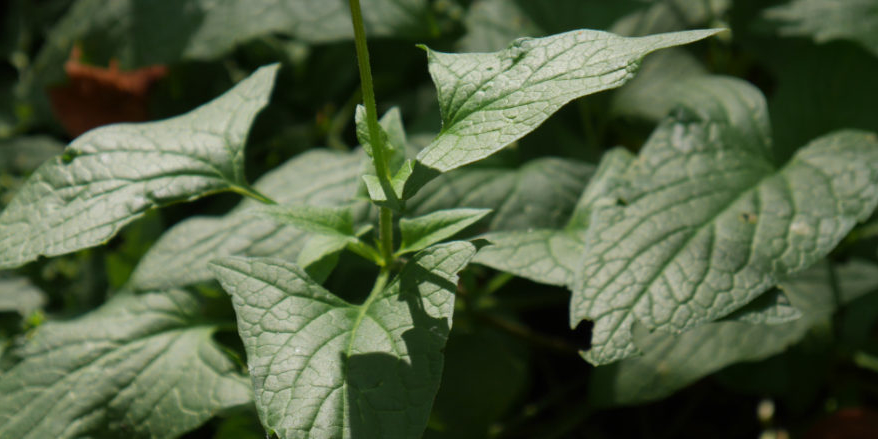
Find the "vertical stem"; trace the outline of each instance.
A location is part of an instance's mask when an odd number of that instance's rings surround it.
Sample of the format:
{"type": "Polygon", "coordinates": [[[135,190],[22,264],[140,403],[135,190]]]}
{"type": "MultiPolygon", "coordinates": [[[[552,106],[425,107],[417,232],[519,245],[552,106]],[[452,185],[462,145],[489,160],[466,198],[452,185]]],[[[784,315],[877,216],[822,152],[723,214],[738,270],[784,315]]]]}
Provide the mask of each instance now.
{"type": "MultiPolygon", "coordinates": [[[[374,164],[377,176],[385,192],[392,191],[390,183],[391,177],[388,162],[386,147],[382,141],[378,119],[367,45],[362,15],[359,0],[349,0],[357,54],[361,85],[366,114],[366,120],[369,133],[374,164]]],[[[380,211],[379,220],[379,235],[380,245],[384,266],[388,266],[392,263],[393,247],[392,211],[386,207],[379,207],[380,211]]],[[[386,194],[388,199],[396,195],[386,194]]]]}

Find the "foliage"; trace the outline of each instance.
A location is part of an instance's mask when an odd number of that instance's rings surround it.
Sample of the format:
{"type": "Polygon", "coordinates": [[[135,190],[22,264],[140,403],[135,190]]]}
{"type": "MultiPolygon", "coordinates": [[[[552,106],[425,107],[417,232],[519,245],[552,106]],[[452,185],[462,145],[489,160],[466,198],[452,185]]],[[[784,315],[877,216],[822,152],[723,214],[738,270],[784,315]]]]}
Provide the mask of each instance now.
{"type": "Polygon", "coordinates": [[[630,0],[413,0],[135,1],[51,0],[41,7],[17,0],[3,6],[0,57],[0,438],[153,437],[405,438],[646,437],[656,428],[666,436],[749,437],[782,429],[804,434],[816,418],[838,408],[878,405],[873,383],[878,351],[878,221],[878,121],[874,117],[878,1],[630,0]],[[145,104],[156,121],[99,126],[71,140],[60,122],[70,108],[48,98],[61,87],[76,89],[84,109],[145,104]],[[752,416],[759,399],[786,409],[778,415],[752,416]],[[65,61],[88,64],[86,77],[65,77],[65,61]],[[146,71],[161,72],[134,92],[128,80],[146,71]]]}

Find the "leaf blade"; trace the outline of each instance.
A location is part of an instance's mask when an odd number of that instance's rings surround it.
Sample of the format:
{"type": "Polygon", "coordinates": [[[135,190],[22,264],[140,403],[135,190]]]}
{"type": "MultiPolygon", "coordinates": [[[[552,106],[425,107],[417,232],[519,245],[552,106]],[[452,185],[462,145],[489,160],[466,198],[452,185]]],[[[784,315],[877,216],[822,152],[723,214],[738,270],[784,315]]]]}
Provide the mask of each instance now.
{"type": "Polygon", "coordinates": [[[606,32],[581,30],[535,39],[519,39],[503,51],[487,54],[449,54],[428,50],[431,74],[437,86],[443,121],[442,132],[430,145],[418,154],[417,160],[424,165],[439,172],[445,172],[488,156],[528,133],[570,100],[589,94],[619,86],[632,77],[641,58],[652,51],[696,41],[714,34],[720,30],[689,31],[634,38],[620,37],[606,32]],[[612,55],[597,55],[611,47],[612,55]]]}
{"type": "Polygon", "coordinates": [[[221,410],[245,404],[252,400],[246,378],[234,371],[233,364],[211,339],[213,327],[195,323],[194,317],[200,305],[186,292],[172,291],[165,293],[151,293],[139,296],[120,296],[90,314],[69,322],[43,324],[19,353],[24,360],[0,377],[0,433],[5,437],[48,437],[69,438],[93,435],[119,437],[128,437],[132,434],[169,439],[196,427],[221,410]]]}
{"type": "Polygon", "coordinates": [[[163,121],[138,124],[118,124],[92,130],[72,142],[63,155],[43,164],[28,180],[0,216],[0,268],[12,268],[34,260],[40,256],[56,256],[100,244],[115,235],[121,227],[139,217],[148,209],[246,185],[243,175],[243,149],[249,129],[257,113],[267,104],[279,65],[270,65],[262,68],[220,97],[184,115],[163,121]]]}
{"type": "Polygon", "coordinates": [[[464,267],[474,252],[474,247],[468,243],[455,242],[426,249],[409,262],[397,279],[362,305],[352,305],[338,298],[309,279],[306,274],[294,265],[277,260],[229,258],[214,262],[212,268],[232,296],[255,384],[257,405],[263,423],[284,438],[317,435],[348,438],[353,433],[367,436],[418,437],[423,431],[441,374],[441,353],[450,328],[457,272],[464,267]],[[286,314],[286,318],[277,320],[278,313],[286,314]]]}
{"type": "Polygon", "coordinates": [[[481,209],[459,208],[438,211],[414,218],[402,218],[399,222],[402,240],[398,254],[408,253],[418,251],[449,238],[488,215],[492,211],[488,209],[481,209]]]}
{"type": "Polygon", "coordinates": [[[696,80],[701,86],[718,90],[690,98],[710,101],[691,106],[693,112],[683,111],[664,123],[650,139],[628,176],[630,185],[622,196],[629,204],[603,211],[586,235],[588,252],[574,281],[570,320],[573,327],[586,317],[595,321],[592,350],[584,355],[591,362],[602,365],[636,353],[629,331],[636,319],[650,330],[680,331],[723,316],[746,304],[782,278],[808,267],[829,252],[855,223],[869,215],[878,201],[878,145],[873,134],[845,130],[814,141],[778,171],[772,163],[764,101],[758,91],[743,83],[710,78],[696,80]]]}

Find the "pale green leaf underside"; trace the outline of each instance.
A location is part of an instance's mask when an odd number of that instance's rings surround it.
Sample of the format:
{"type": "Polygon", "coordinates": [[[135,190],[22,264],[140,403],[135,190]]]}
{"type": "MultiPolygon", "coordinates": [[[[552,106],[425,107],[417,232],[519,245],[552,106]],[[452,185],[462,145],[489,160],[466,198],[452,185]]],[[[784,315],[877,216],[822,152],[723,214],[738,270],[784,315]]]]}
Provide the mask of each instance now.
{"type": "MultiPolygon", "coordinates": [[[[279,224],[274,221],[254,218],[250,210],[259,203],[246,198],[232,212],[218,218],[198,217],[185,220],[167,231],[150,249],[134,270],[129,286],[137,290],[177,287],[214,279],[207,265],[212,258],[235,255],[259,257],[276,257],[294,261],[308,240],[308,234],[293,227],[279,224]]],[[[362,152],[343,154],[321,150],[307,152],[290,160],[257,181],[254,187],[281,204],[290,203],[324,206],[340,205],[353,199],[357,188],[362,152]]]]}
{"type": "Polygon", "coordinates": [[[18,353],[24,359],[0,378],[0,437],[26,439],[100,437],[139,437],[172,438],[196,427],[221,410],[249,403],[252,397],[247,378],[237,373],[232,363],[210,337],[214,327],[197,323],[198,302],[185,292],[174,291],[166,293],[151,293],[139,296],[119,296],[97,310],[81,318],[63,323],[48,323],[38,328],[33,336],[18,353]]]}
{"type": "Polygon", "coordinates": [[[493,53],[452,54],[436,52],[428,49],[429,69],[437,88],[443,123],[442,131],[432,143],[418,154],[417,160],[429,169],[445,172],[489,156],[533,130],[566,103],[579,97],[619,86],[633,77],[642,57],[655,50],[690,43],[715,34],[719,30],[703,30],[672,33],[636,38],[627,38],[600,31],[579,30],[542,38],[516,40],[507,49],[493,53]]]}
{"type": "Polygon", "coordinates": [[[764,99],[758,91],[741,81],[710,78],[690,81],[691,94],[682,98],[685,108],[658,128],[626,175],[630,185],[617,193],[621,203],[594,216],[585,238],[588,251],[572,285],[571,326],[586,318],[595,321],[591,350],[584,355],[591,363],[602,364],[618,360],[637,352],[630,335],[633,323],[638,320],[648,330],[682,331],[731,313],[767,290],[782,277],[806,268],[829,252],[857,222],[869,216],[878,201],[878,144],[873,134],[853,131],[839,131],[811,142],[780,170],[773,166],[764,99]]]}
{"type": "Polygon", "coordinates": [[[0,312],[14,311],[24,316],[43,307],[48,300],[44,292],[30,282],[27,278],[15,276],[8,277],[0,277],[0,312]]]}
{"type": "Polygon", "coordinates": [[[115,235],[121,227],[137,218],[149,209],[174,202],[187,200],[246,184],[243,174],[244,146],[249,129],[256,115],[265,105],[270,97],[278,64],[262,68],[220,97],[184,115],[158,122],[112,125],[93,130],[79,137],[68,146],[63,156],[51,160],[35,171],[0,216],[0,268],[15,267],[36,259],[40,255],[55,256],[101,244],[115,235]]]}
{"type": "Polygon", "coordinates": [[[842,304],[878,288],[878,267],[866,261],[853,261],[844,265],[831,267],[827,264],[818,264],[780,285],[794,306],[803,310],[804,317],[788,323],[772,325],[751,324],[737,321],[722,321],[710,323],[677,335],[658,332],[650,333],[635,325],[635,344],[644,352],[643,356],[630,358],[609,366],[597,368],[593,377],[594,393],[590,396],[600,405],[634,404],[662,398],[698,379],[731,364],[762,359],[779,352],[802,338],[809,328],[831,315],[835,308],[836,289],[841,292],[842,304]],[[833,285],[833,279],[838,279],[839,285],[833,285]],[[829,270],[836,271],[832,277],[829,270]]]}
{"type": "Polygon", "coordinates": [[[453,242],[429,248],[415,255],[393,282],[371,300],[359,306],[345,302],[314,282],[297,266],[280,260],[228,258],[213,263],[212,267],[226,290],[231,293],[238,318],[239,332],[246,348],[251,375],[255,385],[257,407],[263,424],[284,438],[340,438],[365,437],[418,438],[423,432],[441,376],[443,348],[450,330],[458,273],[474,254],[474,246],[464,242],[453,242]]]}
{"type": "Polygon", "coordinates": [[[874,54],[878,55],[878,3],[874,0],[844,0],[843,2],[830,0],[794,0],[789,3],[768,9],[764,13],[765,18],[780,21],[779,30],[782,35],[797,36],[809,36],[819,43],[835,40],[849,40],[857,42],[874,54]]]}
{"type": "Polygon", "coordinates": [[[418,251],[449,238],[478,221],[490,213],[490,209],[457,208],[437,211],[426,215],[414,218],[401,218],[399,224],[402,240],[400,245],[399,254],[418,251]]]}

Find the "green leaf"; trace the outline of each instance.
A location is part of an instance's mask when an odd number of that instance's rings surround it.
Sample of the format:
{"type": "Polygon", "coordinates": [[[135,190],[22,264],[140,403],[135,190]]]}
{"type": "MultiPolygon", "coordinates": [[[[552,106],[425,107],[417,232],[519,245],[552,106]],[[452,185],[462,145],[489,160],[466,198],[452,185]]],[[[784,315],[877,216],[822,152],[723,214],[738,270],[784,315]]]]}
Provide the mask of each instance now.
{"type": "Polygon", "coordinates": [[[772,289],[754,300],[725,318],[727,320],[735,320],[748,323],[760,325],[774,325],[794,321],[802,317],[802,313],[794,306],[786,295],[779,289],[772,289]]]}
{"type": "Polygon", "coordinates": [[[544,284],[566,286],[577,269],[577,264],[585,250],[581,239],[580,232],[548,229],[530,231],[513,231],[492,233],[482,236],[492,244],[480,249],[472,262],[506,272],[544,284]]]}
{"type": "Polygon", "coordinates": [[[431,76],[436,84],[443,124],[441,132],[433,142],[418,154],[417,161],[437,173],[445,172],[489,156],[532,131],[567,102],[585,95],[620,86],[633,77],[642,57],[655,50],[694,42],[719,32],[715,30],[690,31],[636,38],[627,38],[600,31],[580,30],[537,39],[522,38],[515,41],[505,50],[493,53],[454,54],[437,52],[427,49],[431,76]]]}
{"type": "Polygon", "coordinates": [[[293,205],[287,204],[260,207],[254,211],[257,215],[269,218],[283,224],[287,224],[305,231],[316,234],[332,236],[343,238],[355,238],[353,227],[353,212],[350,206],[343,207],[327,206],[293,205]]]}
{"type": "Polygon", "coordinates": [[[594,216],[586,235],[586,254],[572,284],[571,326],[586,318],[594,321],[592,348],[584,357],[594,364],[606,364],[636,353],[630,329],[637,320],[648,330],[682,331],[727,315],[759,296],[782,278],[803,270],[827,254],[857,222],[868,218],[878,202],[878,142],[872,133],[843,130],[811,142],[779,170],[773,163],[765,102],[760,92],[744,82],[720,77],[690,80],[679,111],[660,125],[626,173],[628,184],[617,192],[619,205],[601,210],[594,216]]]}
{"type": "MultiPolygon", "coordinates": [[[[280,33],[311,43],[322,43],[353,38],[349,7],[345,2],[317,0],[254,0],[244,3],[234,0],[202,1],[155,0],[145,2],[134,0],[118,0],[109,5],[101,0],[81,0],[76,2],[48,36],[46,44],[36,60],[36,70],[47,76],[43,83],[61,80],[53,70],[61,67],[75,41],[83,46],[85,52],[99,59],[117,58],[123,67],[131,68],[154,64],[168,64],[186,60],[208,60],[217,58],[229,52],[237,46],[253,39],[280,33]]],[[[428,36],[429,9],[426,0],[362,0],[367,32],[373,36],[403,35],[418,38],[428,36]]]]}
{"type": "Polygon", "coordinates": [[[0,277],[0,312],[10,311],[14,311],[18,313],[22,316],[27,316],[32,312],[42,308],[47,303],[47,298],[44,292],[32,284],[28,279],[23,277],[14,276],[12,277],[0,277]]]}
{"type": "Polygon", "coordinates": [[[298,255],[296,263],[299,267],[303,268],[308,275],[317,283],[322,284],[336,266],[340,254],[350,242],[350,238],[334,235],[322,235],[318,234],[310,237],[298,255]]]}
{"type": "Polygon", "coordinates": [[[878,288],[878,266],[866,261],[853,261],[847,264],[832,267],[824,263],[818,264],[794,277],[783,282],[775,293],[788,295],[792,304],[803,311],[803,317],[788,323],[772,325],[753,324],[739,321],[723,321],[710,323],[678,335],[659,332],[649,333],[639,324],[634,325],[635,343],[644,352],[643,356],[626,359],[610,366],[598,367],[593,376],[590,398],[598,405],[623,405],[641,403],[662,398],[706,375],[738,362],[760,360],[783,351],[788,346],[802,339],[809,329],[831,315],[836,306],[836,291],[841,292],[842,304],[878,288]]]}
{"type": "Polygon", "coordinates": [[[492,213],[487,218],[487,229],[493,231],[561,227],[568,219],[594,169],[593,165],[583,163],[573,160],[548,157],[528,162],[517,169],[503,168],[467,168],[444,174],[428,184],[414,197],[406,201],[406,216],[423,216],[435,211],[462,207],[491,209],[492,213]]]}
{"type": "Polygon", "coordinates": [[[149,209],[180,201],[190,200],[212,193],[246,186],[243,174],[243,149],[249,129],[256,115],[266,104],[270,96],[278,64],[262,68],[219,98],[184,115],[158,122],[113,125],[96,129],[81,136],[69,145],[62,156],[45,163],[28,180],[0,216],[0,268],[16,267],[34,260],[40,255],[55,256],[101,244],[111,238],[126,224],[141,216],[149,209]]]}
{"type": "Polygon", "coordinates": [[[200,425],[220,410],[247,404],[252,400],[247,378],[237,373],[232,362],[211,339],[214,327],[199,320],[196,313],[200,305],[192,296],[180,290],[164,293],[151,293],[138,296],[118,296],[94,312],[72,321],[41,325],[17,354],[23,360],[0,377],[0,436],[11,438],[149,437],[173,438],[200,425]]]}
{"type": "MultiPolygon", "coordinates": [[[[279,224],[274,221],[254,218],[251,210],[260,203],[250,199],[246,199],[229,213],[221,217],[194,217],[177,224],[163,235],[143,258],[134,271],[129,286],[137,290],[177,287],[214,279],[207,265],[211,259],[230,255],[274,257],[295,260],[308,239],[308,234],[296,228],[279,224]]],[[[321,150],[307,152],[290,160],[257,181],[254,187],[283,205],[289,203],[322,206],[336,206],[348,203],[354,198],[359,180],[360,163],[365,155],[361,153],[345,154],[321,150]]]]}
{"type": "Polygon", "coordinates": [[[573,275],[578,269],[578,264],[586,250],[583,235],[588,226],[593,211],[607,205],[615,204],[617,200],[611,197],[613,192],[621,183],[620,179],[635,157],[625,149],[617,148],[605,153],[594,175],[588,183],[567,223],[566,227],[520,231],[507,231],[490,233],[482,236],[492,244],[479,250],[473,261],[484,265],[541,283],[563,286],[571,282],[573,275]]]}
{"type": "Polygon", "coordinates": [[[483,218],[490,213],[490,209],[456,208],[458,209],[441,210],[422,216],[414,218],[401,218],[399,224],[402,240],[397,254],[416,252],[449,238],[483,218]]]}
{"type": "Polygon", "coordinates": [[[668,114],[676,101],[677,89],[683,79],[707,74],[707,69],[690,53],[681,49],[670,49],[651,54],[645,58],[636,77],[615,92],[610,105],[610,111],[616,115],[636,118],[648,121],[658,121],[668,114]]]}
{"type": "Polygon", "coordinates": [[[442,373],[442,351],[450,330],[458,272],[465,266],[475,251],[471,243],[453,242],[428,248],[414,256],[391,284],[372,294],[362,306],[345,302],[315,283],[298,267],[280,260],[228,258],[213,263],[212,267],[223,286],[232,296],[256,391],[256,403],[263,424],[284,438],[303,437],[377,437],[418,438],[423,432],[442,373]]]}
{"type": "Polygon", "coordinates": [[[766,19],[779,21],[779,34],[787,36],[810,36],[815,42],[820,43],[839,39],[855,41],[878,56],[878,34],[875,30],[878,26],[878,3],[874,0],[847,0],[843,2],[828,0],[794,0],[788,3],[765,10],[764,15],[766,19]]]}

